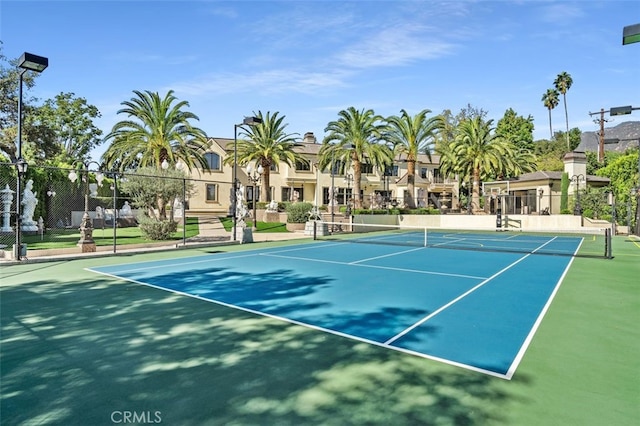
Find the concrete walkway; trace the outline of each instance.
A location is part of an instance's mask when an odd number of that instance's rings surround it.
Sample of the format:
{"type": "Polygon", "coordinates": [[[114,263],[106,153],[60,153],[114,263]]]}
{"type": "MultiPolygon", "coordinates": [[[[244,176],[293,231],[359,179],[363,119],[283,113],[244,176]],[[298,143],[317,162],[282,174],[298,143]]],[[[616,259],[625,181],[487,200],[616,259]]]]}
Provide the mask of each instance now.
{"type": "MultiPolygon", "coordinates": [[[[225,230],[222,224],[217,216],[198,216],[198,220],[200,233],[195,237],[187,239],[187,242],[228,241],[232,241],[232,232],[225,230]]],[[[273,233],[253,232],[253,242],[261,242],[278,241],[305,238],[312,238],[308,235],[305,235],[303,231],[298,232],[281,232],[273,233]]]]}

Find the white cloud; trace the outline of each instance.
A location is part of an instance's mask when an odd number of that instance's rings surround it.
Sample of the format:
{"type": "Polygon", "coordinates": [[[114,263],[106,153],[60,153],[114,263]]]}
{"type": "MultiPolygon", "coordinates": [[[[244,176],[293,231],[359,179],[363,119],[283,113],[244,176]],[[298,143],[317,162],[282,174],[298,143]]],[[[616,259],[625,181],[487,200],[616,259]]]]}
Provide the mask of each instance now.
{"type": "Polygon", "coordinates": [[[355,44],[337,56],[340,63],[348,67],[363,68],[382,66],[392,66],[405,65],[420,60],[433,59],[451,54],[456,49],[456,45],[451,43],[434,39],[432,35],[424,32],[424,28],[412,26],[401,28],[387,28],[359,43],[355,44]]]}
{"type": "Polygon", "coordinates": [[[323,90],[340,88],[347,86],[345,79],[349,73],[341,72],[308,72],[284,69],[275,69],[273,70],[242,74],[228,73],[222,73],[203,77],[190,82],[178,82],[170,86],[178,93],[191,96],[200,96],[214,94],[242,93],[251,92],[261,94],[272,94],[288,92],[296,92],[310,94],[323,90]]]}

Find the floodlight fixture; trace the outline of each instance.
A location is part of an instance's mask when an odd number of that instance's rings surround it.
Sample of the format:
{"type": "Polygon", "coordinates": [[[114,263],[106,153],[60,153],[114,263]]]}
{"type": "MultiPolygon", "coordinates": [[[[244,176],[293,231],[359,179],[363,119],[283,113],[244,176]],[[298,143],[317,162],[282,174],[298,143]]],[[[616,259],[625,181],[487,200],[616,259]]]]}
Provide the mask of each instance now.
{"type": "Polygon", "coordinates": [[[610,108],[609,113],[610,116],[625,115],[631,114],[633,109],[632,106],[628,105],[630,106],[614,107],[610,108]]]}
{"type": "Polygon", "coordinates": [[[625,26],[623,29],[623,37],[622,44],[625,45],[633,43],[640,42],[640,24],[634,24],[636,25],[625,26]]]}
{"type": "Polygon", "coordinates": [[[36,55],[24,51],[18,62],[18,66],[23,69],[37,72],[41,72],[48,67],[48,58],[36,55]]]}

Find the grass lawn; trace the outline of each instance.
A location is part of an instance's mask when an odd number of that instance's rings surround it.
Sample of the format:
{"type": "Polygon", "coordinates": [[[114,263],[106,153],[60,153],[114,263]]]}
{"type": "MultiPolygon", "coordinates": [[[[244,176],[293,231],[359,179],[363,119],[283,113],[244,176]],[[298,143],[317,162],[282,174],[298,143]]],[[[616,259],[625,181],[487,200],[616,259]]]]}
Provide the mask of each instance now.
{"type": "MultiPolygon", "coordinates": [[[[29,250],[75,248],[80,237],[79,229],[56,229],[45,233],[42,237],[39,235],[23,235],[22,241],[27,244],[29,250]]],[[[141,231],[136,225],[132,227],[116,228],[116,241],[118,245],[136,244],[154,242],[143,237],[141,231]]],[[[93,234],[93,238],[97,246],[109,246],[113,244],[113,228],[94,228],[93,234]]],[[[199,234],[198,217],[187,217],[186,236],[188,238],[199,234]]],[[[183,237],[182,223],[180,222],[176,231],[170,240],[181,240],[183,237]]]]}
{"type": "MultiPolygon", "coordinates": [[[[286,224],[277,222],[265,222],[257,221],[257,232],[276,233],[285,232],[283,233],[289,232],[286,228],[286,224]]],[[[233,227],[233,217],[219,217],[219,219],[226,231],[232,231],[233,227]]],[[[253,221],[247,221],[246,223],[249,227],[253,226],[253,221]]]]}

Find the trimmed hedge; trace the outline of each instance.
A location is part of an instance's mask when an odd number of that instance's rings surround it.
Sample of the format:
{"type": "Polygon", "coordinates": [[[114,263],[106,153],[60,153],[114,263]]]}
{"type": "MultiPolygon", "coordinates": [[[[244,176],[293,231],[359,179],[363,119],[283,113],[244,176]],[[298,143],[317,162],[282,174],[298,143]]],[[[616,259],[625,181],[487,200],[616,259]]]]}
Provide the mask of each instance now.
{"type": "Polygon", "coordinates": [[[153,240],[167,240],[172,239],[173,234],[177,231],[177,222],[170,220],[161,221],[141,215],[138,219],[139,227],[143,236],[144,237],[153,240]]]}
{"type": "Polygon", "coordinates": [[[313,204],[308,202],[298,202],[294,203],[286,203],[287,223],[306,223],[309,219],[309,212],[313,209],[313,204]]]}

